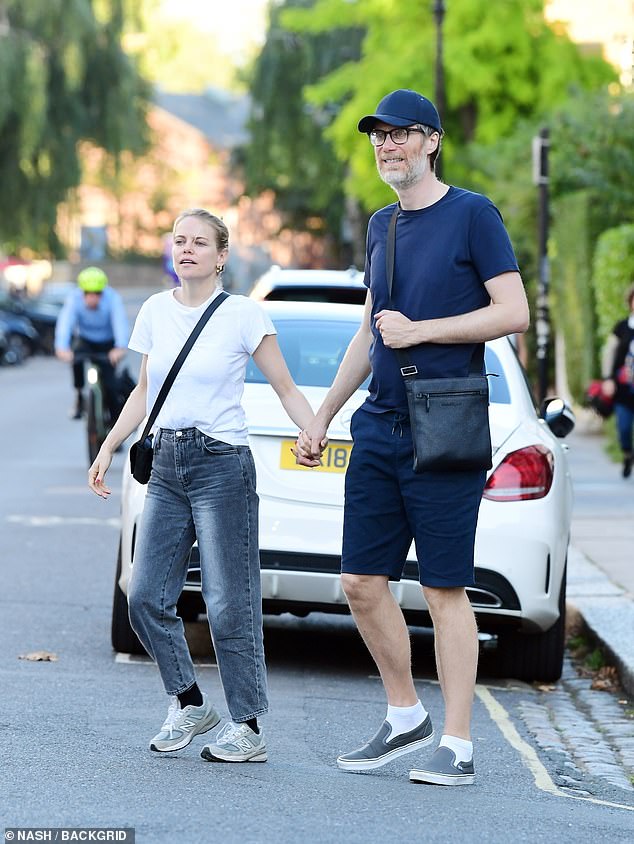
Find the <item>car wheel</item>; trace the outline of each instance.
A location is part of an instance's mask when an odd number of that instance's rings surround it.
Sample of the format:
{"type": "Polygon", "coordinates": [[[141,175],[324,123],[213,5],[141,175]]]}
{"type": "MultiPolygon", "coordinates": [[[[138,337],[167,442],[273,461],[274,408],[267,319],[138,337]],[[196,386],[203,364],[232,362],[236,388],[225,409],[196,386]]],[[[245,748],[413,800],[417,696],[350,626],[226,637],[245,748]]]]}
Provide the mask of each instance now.
{"type": "Polygon", "coordinates": [[[564,569],[559,599],[559,618],[550,629],[540,634],[512,633],[500,633],[498,640],[498,664],[501,676],[510,677],[531,682],[536,681],[553,682],[561,678],[565,646],[566,590],[566,570],[564,569]]]}
{"type": "Polygon", "coordinates": [[[7,341],[8,347],[5,353],[5,362],[11,364],[21,364],[29,356],[30,348],[28,344],[23,337],[17,334],[11,333],[7,335],[7,341]]]}
{"type": "Polygon", "coordinates": [[[127,599],[120,587],[118,582],[121,574],[122,562],[121,546],[119,546],[113,600],[111,631],[111,640],[114,650],[121,653],[136,654],[147,654],[132,627],[129,620],[127,599]]]}

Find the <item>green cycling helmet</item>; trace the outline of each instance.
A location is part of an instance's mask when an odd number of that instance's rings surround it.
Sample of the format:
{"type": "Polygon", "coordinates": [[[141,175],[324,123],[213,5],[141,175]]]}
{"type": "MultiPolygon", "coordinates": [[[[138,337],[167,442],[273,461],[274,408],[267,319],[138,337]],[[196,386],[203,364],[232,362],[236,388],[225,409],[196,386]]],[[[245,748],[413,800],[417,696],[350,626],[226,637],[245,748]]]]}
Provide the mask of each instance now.
{"type": "Polygon", "coordinates": [[[108,278],[104,271],[96,267],[87,267],[78,274],[77,283],[81,290],[86,293],[91,293],[102,292],[108,284],[108,278]]]}

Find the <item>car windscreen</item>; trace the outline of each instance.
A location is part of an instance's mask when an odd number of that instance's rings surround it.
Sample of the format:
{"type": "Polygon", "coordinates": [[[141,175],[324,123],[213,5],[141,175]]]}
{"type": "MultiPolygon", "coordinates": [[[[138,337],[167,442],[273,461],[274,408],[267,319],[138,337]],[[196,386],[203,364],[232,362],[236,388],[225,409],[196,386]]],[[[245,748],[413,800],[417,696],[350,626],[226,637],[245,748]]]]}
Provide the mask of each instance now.
{"type": "Polygon", "coordinates": [[[280,286],[270,291],[264,298],[270,301],[299,301],[332,302],[347,304],[365,304],[367,289],[363,286],[355,287],[331,285],[327,286],[308,286],[280,286]]]}
{"type": "MultiPolygon", "coordinates": [[[[280,319],[273,321],[278,332],[277,339],[295,384],[302,386],[330,387],[347,348],[359,326],[357,322],[342,321],[280,319]]],[[[246,371],[246,383],[267,383],[266,379],[251,358],[246,371]]],[[[368,379],[362,384],[362,389],[367,389],[368,379]]]]}
{"type": "MultiPolygon", "coordinates": [[[[277,319],[273,321],[278,332],[277,337],[283,355],[295,383],[302,386],[330,387],[338,370],[339,365],[352,338],[358,329],[358,323],[343,321],[277,319]]],[[[486,371],[489,375],[490,403],[509,404],[511,400],[509,389],[499,357],[487,346],[485,355],[486,371]]],[[[246,368],[246,383],[267,383],[266,378],[251,358],[246,368]]],[[[360,388],[368,389],[369,377],[360,388]]]]}

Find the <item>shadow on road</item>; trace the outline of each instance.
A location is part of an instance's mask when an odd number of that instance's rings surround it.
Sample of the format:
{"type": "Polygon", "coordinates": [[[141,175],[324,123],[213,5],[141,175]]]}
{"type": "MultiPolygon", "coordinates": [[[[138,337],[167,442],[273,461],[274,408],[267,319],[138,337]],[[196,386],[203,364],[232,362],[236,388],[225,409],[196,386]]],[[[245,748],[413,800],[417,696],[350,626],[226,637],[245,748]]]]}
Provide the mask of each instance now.
{"type": "MultiPolygon", "coordinates": [[[[298,618],[288,614],[277,616],[266,616],[264,629],[266,657],[269,668],[279,668],[287,670],[344,672],[349,676],[366,676],[377,673],[377,669],[364,644],[351,618],[346,615],[332,615],[313,613],[305,618],[298,618]]],[[[436,678],[433,631],[426,628],[410,627],[413,675],[417,678],[436,678]]],[[[213,651],[206,621],[186,624],[187,638],[192,654],[195,658],[208,660],[213,651]]],[[[485,647],[481,647],[479,676],[495,677],[495,655],[485,647]]]]}

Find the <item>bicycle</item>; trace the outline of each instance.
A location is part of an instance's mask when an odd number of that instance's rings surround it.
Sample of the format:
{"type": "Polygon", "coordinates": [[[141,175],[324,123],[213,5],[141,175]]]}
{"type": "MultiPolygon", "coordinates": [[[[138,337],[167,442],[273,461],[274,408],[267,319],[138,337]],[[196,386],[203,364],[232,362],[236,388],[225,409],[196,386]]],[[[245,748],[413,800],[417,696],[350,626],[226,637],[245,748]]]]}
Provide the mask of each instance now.
{"type": "MultiPolygon", "coordinates": [[[[110,364],[108,353],[78,350],[74,353],[74,362],[82,361],[88,364],[86,371],[87,394],[85,400],[86,431],[89,466],[93,463],[110,429],[116,420],[112,418],[110,408],[111,398],[108,394],[104,381],[102,367],[110,364]]],[[[117,377],[120,394],[119,398],[121,406],[133,387],[134,383],[126,368],[117,377]]]]}

